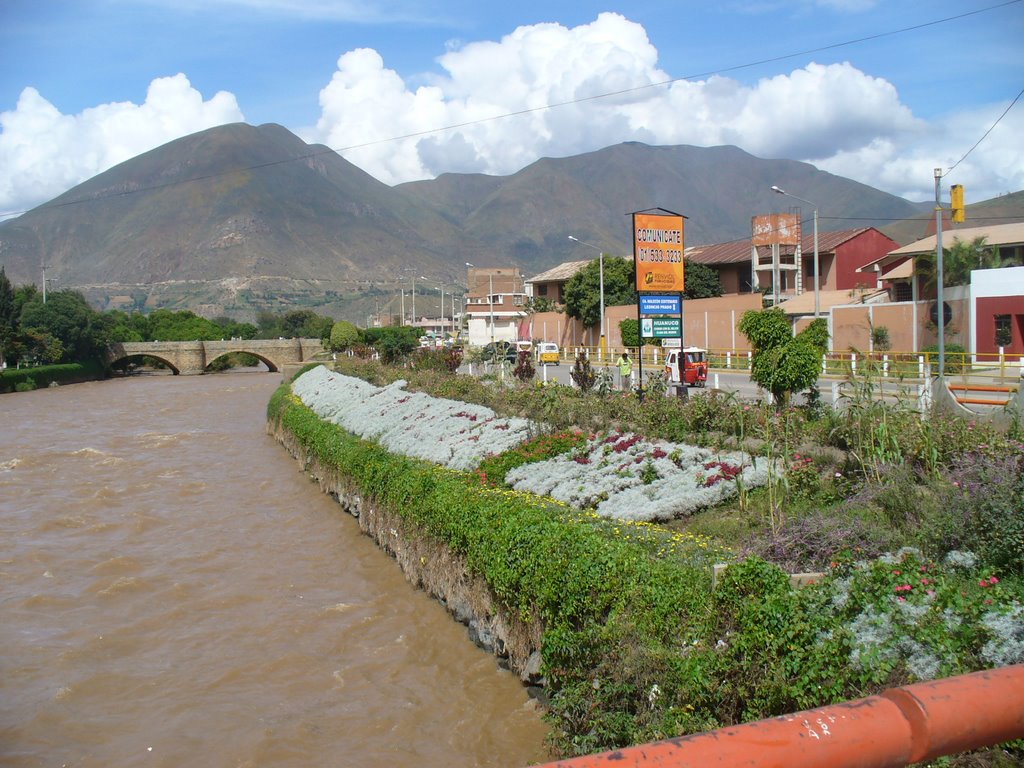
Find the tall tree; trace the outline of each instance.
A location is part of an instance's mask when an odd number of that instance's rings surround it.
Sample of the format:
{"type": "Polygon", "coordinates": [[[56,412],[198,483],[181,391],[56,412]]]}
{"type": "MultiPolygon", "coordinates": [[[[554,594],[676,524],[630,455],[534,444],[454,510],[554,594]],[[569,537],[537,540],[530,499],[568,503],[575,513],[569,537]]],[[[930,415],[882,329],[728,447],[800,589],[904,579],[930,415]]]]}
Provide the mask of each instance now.
{"type": "MultiPolygon", "coordinates": [[[[991,269],[1012,266],[1013,261],[1001,259],[998,248],[987,244],[987,236],[979,236],[968,242],[954,237],[951,247],[943,249],[943,287],[969,284],[971,271],[978,269],[991,269]]],[[[922,287],[926,295],[934,297],[938,284],[938,273],[934,251],[915,257],[915,274],[922,279],[922,287]]]]}
{"type": "Polygon", "coordinates": [[[759,311],[751,310],[743,314],[738,328],[750,340],[753,350],[751,377],[757,384],[772,394],[777,408],[782,409],[790,400],[792,393],[802,391],[815,386],[820,368],[822,354],[827,351],[828,341],[827,321],[823,318],[816,319],[798,335],[793,336],[789,318],[780,306],[759,311]]]}
{"type": "Polygon", "coordinates": [[[82,362],[98,358],[106,340],[101,332],[101,326],[96,322],[98,315],[89,305],[81,293],[70,290],[62,290],[49,293],[45,304],[38,295],[22,307],[20,322],[22,332],[34,334],[42,338],[48,335],[60,341],[63,347],[62,362],[82,362]]]}
{"type": "Polygon", "coordinates": [[[4,266],[0,266],[0,325],[6,324],[13,327],[15,319],[14,291],[9,279],[6,275],[4,266]]]}
{"type": "Polygon", "coordinates": [[[710,298],[722,296],[724,292],[718,271],[708,265],[692,262],[688,257],[684,260],[685,276],[685,295],[687,299],[693,299],[710,298]]]}
{"type": "MultiPolygon", "coordinates": [[[[598,260],[594,260],[578,272],[565,284],[566,315],[580,319],[585,326],[597,325],[600,320],[600,265],[598,260]]],[[[635,273],[632,260],[605,255],[603,259],[604,269],[604,303],[606,307],[632,304],[636,302],[635,273]]]]}

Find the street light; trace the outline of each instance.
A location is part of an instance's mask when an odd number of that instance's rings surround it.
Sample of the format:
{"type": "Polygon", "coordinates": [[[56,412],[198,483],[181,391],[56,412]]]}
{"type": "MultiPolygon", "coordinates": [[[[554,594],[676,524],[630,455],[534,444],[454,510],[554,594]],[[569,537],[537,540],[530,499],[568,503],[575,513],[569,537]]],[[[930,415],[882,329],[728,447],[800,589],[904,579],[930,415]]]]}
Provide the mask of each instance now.
{"type": "Polygon", "coordinates": [[[791,197],[812,206],[813,210],[813,258],[815,310],[814,313],[815,318],[820,317],[819,272],[818,227],[818,208],[814,203],[805,199],[786,192],[777,186],[774,185],[770,188],[775,192],[782,195],[791,197]]]}
{"type": "Polygon", "coordinates": [[[576,236],[569,235],[568,238],[576,243],[590,247],[599,252],[599,284],[600,306],[600,322],[599,347],[603,356],[605,349],[605,321],[604,298],[603,261],[603,251],[598,247],[590,243],[580,240],[576,236]]]}

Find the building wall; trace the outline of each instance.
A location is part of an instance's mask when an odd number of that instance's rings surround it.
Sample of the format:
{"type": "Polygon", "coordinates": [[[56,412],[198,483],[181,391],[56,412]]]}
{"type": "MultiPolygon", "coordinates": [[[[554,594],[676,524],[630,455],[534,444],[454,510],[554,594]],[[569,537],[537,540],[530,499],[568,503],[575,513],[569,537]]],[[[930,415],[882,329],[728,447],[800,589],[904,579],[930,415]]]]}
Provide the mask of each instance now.
{"type": "Polygon", "coordinates": [[[1024,353],[1024,267],[1010,267],[1000,269],[976,270],[971,274],[972,324],[975,330],[970,351],[981,354],[993,354],[999,352],[995,342],[995,315],[1010,315],[1012,337],[1010,346],[1004,350],[1018,360],[1024,353]]]}
{"type": "MultiPolygon", "coordinates": [[[[684,301],[684,343],[711,349],[749,349],[749,341],[736,328],[745,311],[762,309],[761,294],[740,294],[715,298],[684,301]]],[[[600,334],[597,327],[584,328],[580,322],[562,313],[548,312],[532,315],[532,332],[534,341],[553,341],[561,347],[598,347],[600,334]]],[[[622,342],[619,324],[624,319],[636,319],[638,307],[634,305],[606,307],[606,344],[611,348],[621,348],[622,342]]]]}
{"type": "MultiPolygon", "coordinates": [[[[863,286],[874,287],[876,281],[874,274],[856,272],[858,268],[900,247],[898,243],[877,230],[869,229],[856,237],[839,245],[836,249],[836,262],[828,277],[828,284],[822,286],[822,290],[845,290],[863,286]]],[[[810,281],[807,282],[810,290],[810,281]]]]}
{"type": "MultiPolygon", "coordinates": [[[[490,343],[492,335],[488,315],[476,317],[470,317],[467,324],[468,342],[470,346],[483,346],[490,343]]],[[[518,326],[516,318],[494,316],[494,341],[507,341],[512,342],[517,340],[517,334],[518,326]]]]}
{"type": "MultiPolygon", "coordinates": [[[[926,347],[937,343],[937,329],[929,320],[931,301],[908,302],[838,306],[832,308],[830,328],[831,336],[830,349],[837,351],[858,350],[865,353],[872,351],[871,328],[885,326],[889,331],[891,352],[918,352],[926,347]]],[[[953,315],[946,338],[946,344],[959,344],[969,350],[970,330],[969,302],[966,297],[960,298],[952,297],[945,300],[952,310],[953,315]]]]}

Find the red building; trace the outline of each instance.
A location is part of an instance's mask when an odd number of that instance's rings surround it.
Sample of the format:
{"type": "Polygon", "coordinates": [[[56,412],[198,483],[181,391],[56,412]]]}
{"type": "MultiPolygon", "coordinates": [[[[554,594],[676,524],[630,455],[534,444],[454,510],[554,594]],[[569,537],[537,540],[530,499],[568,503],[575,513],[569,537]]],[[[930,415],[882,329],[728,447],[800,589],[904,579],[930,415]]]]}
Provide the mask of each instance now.
{"type": "MultiPolygon", "coordinates": [[[[833,291],[875,287],[875,277],[856,271],[861,267],[899,248],[899,244],[873,227],[818,233],[819,291],[833,291]]],[[[725,293],[747,293],[764,288],[771,288],[772,270],[770,265],[754,267],[757,257],[768,250],[766,246],[753,247],[750,238],[736,241],[688,248],[685,255],[693,262],[704,264],[718,271],[725,293]]],[[[780,295],[785,299],[814,290],[814,241],[813,234],[805,233],[799,246],[783,246],[780,256],[790,267],[780,272],[780,295]],[[800,271],[800,280],[795,273],[798,267],[800,271]]]]}

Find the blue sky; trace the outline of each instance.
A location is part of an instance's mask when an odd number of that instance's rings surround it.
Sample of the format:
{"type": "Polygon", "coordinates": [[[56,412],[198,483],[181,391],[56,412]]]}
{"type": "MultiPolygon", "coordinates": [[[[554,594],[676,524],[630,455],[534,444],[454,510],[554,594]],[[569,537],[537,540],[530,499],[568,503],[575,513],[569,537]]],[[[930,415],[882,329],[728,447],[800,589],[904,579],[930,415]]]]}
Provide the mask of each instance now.
{"type": "MultiPolygon", "coordinates": [[[[134,155],[186,134],[226,122],[279,123],[308,140],[327,144],[386,184],[431,177],[446,171],[513,172],[542,156],[566,156],[633,139],[653,144],[737,145],[757,156],[797,159],[914,200],[932,197],[932,168],[952,166],[984,135],[1024,87],[1024,3],[999,0],[720,0],[716,3],[657,0],[516,2],[371,0],[0,0],[0,213],[25,210],[134,155]],[[491,117],[526,110],[526,114],[492,121],[491,117]],[[464,128],[425,133],[464,122],[464,128]]],[[[1024,97],[946,181],[965,185],[969,202],[1024,188],[1024,97]]]]}

